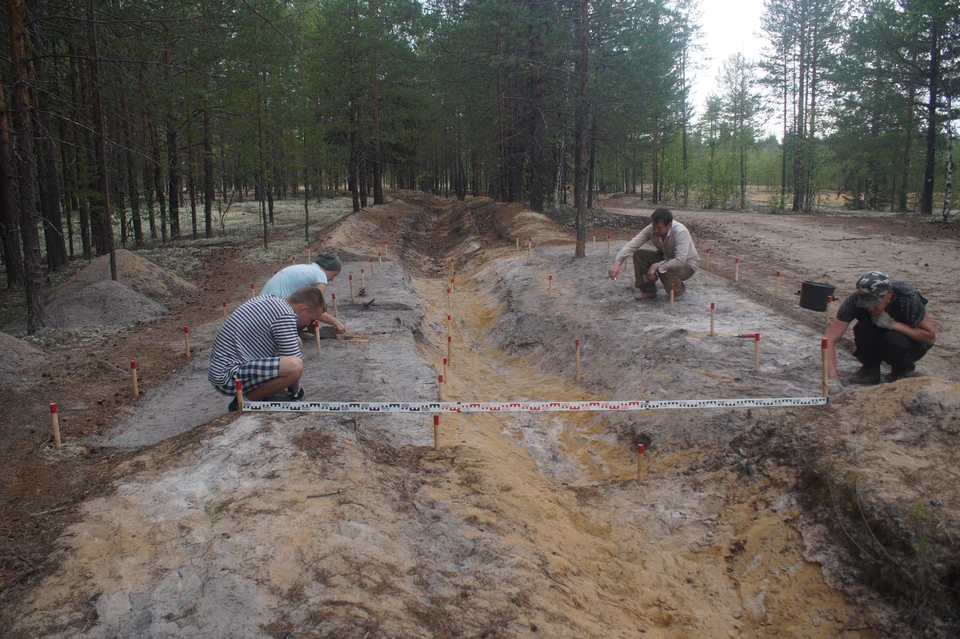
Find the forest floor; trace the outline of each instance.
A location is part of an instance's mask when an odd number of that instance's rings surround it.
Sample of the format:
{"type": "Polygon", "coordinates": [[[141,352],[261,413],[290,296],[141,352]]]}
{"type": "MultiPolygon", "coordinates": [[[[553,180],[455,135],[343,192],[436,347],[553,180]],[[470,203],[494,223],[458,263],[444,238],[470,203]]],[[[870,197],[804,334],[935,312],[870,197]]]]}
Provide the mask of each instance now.
{"type": "MultiPolygon", "coordinates": [[[[345,271],[331,286],[348,335],[304,344],[306,401],[435,401],[449,334],[453,339],[445,399],[479,401],[807,397],[819,395],[823,314],[798,307],[800,280],[831,282],[846,295],[860,273],[877,267],[914,284],[928,297],[939,343],[919,364],[919,376],[868,388],[850,388],[823,407],[664,410],[628,413],[476,413],[442,416],[440,449],[435,451],[429,415],[233,412],[205,380],[209,347],[222,320],[222,301],[233,309],[294,256],[306,259],[301,202],[279,202],[267,252],[257,234],[255,203],[241,205],[222,236],[120,255],[120,283],[103,284],[103,261],[78,274],[49,299],[60,327],[28,340],[0,335],[0,636],[18,637],[672,637],[954,637],[960,630],[960,486],[960,381],[956,283],[960,278],[960,235],[956,227],[910,217],[859,218],[674,211],[712,262],[689,281],[684,300],[634,302],[630,268],[617,283],[605,278],[613,253],[644,225],[651,210],[633,196],[603,199],[594,212],[585,259],[574,260],[571,228],[517,205],[476,198],[462,204],[408,191],[354,215],[342,199],[311,205],[313,252],[322,241],[344,257],[345,271]],[[49,434],[49,402],[57,402],[64,445],[56,451],[49,434]],[[736,334],[761,332],[760,371],[754,371],[754,344],[736,334]],[[141,397],[132,398],[129,361],[137,360],[141,397]],[[574,339],[581,340],[582,381],[574,381],[574,339]],[[638,442],[646,446],[643,483],[636,482],[638,442]],[[708,336],[710,302],[717,303],[716,335],[708,336]],[[191,356],[185,354],[183,326],[190,327],[191,356]],[[734,281],[734,256],[741,259],[739,283],[734,281]],[[517,235],[535,244],[516,250],[517,235]],[[451,259],[457,275],[449,300],[451,259]]],[[[841,376],[857,368],[848,352],[839,353],[841,376]]]]}

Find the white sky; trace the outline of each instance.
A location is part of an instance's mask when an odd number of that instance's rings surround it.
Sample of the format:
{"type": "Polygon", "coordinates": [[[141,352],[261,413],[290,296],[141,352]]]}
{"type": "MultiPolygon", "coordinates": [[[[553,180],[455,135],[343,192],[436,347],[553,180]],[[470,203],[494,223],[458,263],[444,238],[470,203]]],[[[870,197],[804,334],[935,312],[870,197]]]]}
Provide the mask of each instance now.
{"type": "Polygon", "coordinates": [[[722,64],[730,56],[740,52],[749,60],[758,61],[764,42],[759,35],[760,27],[760,18],[763,11],[763,0],[701,0],[701,28],[704,35],[702,42],[704,47],[703,56],[711,59],[702,61],[705,68],[697,73],[692,93],[693,104],[698,115],[703,112],[706,99],[712,93],[718,92],[718,78],[722,64]]]}

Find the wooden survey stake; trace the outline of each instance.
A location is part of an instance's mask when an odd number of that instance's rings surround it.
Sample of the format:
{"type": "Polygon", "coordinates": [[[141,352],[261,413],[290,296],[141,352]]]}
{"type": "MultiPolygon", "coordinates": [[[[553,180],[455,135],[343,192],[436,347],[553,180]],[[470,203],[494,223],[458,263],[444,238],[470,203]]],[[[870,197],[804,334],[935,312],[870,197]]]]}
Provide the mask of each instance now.
{"type": "Polygon", "coordinates": [[[780,284],[780,279],[781,275],[780,271],[776,271],[775,288],[775,299],[778,298],[779,294],[780,284]]]}
{"type": "Polygon", "coordinates": [[[637,462],[637,475],[636,480],[638,484],[641,484],[643,479],[644,459],[645,449],[644,445],[640,444],[638,445],[637,462]]]}
{"type": "Polygon", "coordinates": [[[242,382],[239,378],[235,380],[236,387],[237,410],[241,412],[243,411],[243,405],[242,382]]]}
{"type": "Polygon", "coordinates": [[[351,272],[348,277],[351,299],[351,303],[355,303],[354,289],[353,282],[353,277],[351,272]]]}
{"type": "Polygon", "coordinates": [[[715,307],[715,303],[711,301],[710,308],[710,328],[709,335],[712,336],[714,335],[714,323],[715,307]]]}
{"type": "Polygon", "coordinates": [[[739,282],[740,261],[739,258],[735,258],[735,282],[739,282]]]}
{"type": "Polygon", "coordinates": [[[581,378],[580,355],[580,340],[575,338],[575,381],[579,382],[581,378]]]}
{"type": "Polygon", "coordinates": [[[131,373],[133,389],[133,394],[135,398],[139,394],[138,387],[138,373],[137,368],[136,361],[131,361],[131,373]]]}
{"type": "Polygon", "coordinates": [[[334,313],[334,317],[339,320],[339,318],[337,302],[336,294],[335,293],[331,293],[332,302],[333,302],[334,313]]]}
{"type": "Polygon", "coordinates": [[[675,284],[671,284],[670,287],[670,308],[672,311],[674,307],[675,297],[675,284]]]}
{"type": "Polygon", "coordinates": [[[57,407],[55,403],[51,403],[50,407],[52,423],[52,431],[55,447],[57,450],[61,449],[61,441],[59,425],[57,413],[57,407]]]}
{"type": "Polygon", "coordinates": [[[759,372],[759,357],[760,337],[760,333],[755,334],[754,349],[754,370],[759,372]]]}
{"type": "Polygon", "coordinates": [[[440,450],[440,415],[434,415],[433,418],[434,445],[434,450],[440,450]]]}
{"type": "Polygon", "coordinates": [[[319,357],[321,354],[321,349],[320,326],[320,322],[315,319],[314,324],[315,337],[316,343],[317,353],[319,357]]]}
{"type": "Polygon", "coordinates": [[[828,375],[829,371],[828,366],[828,339],[823,337],[821,341],[822,363],[822,395],[829,398],[828,375]]]}

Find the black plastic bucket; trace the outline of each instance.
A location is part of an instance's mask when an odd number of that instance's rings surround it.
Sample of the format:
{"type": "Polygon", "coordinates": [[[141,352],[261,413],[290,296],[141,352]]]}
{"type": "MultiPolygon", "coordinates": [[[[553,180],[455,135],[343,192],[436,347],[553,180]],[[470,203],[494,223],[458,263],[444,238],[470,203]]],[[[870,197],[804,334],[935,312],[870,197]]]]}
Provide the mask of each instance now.
{"type": "Polygon", "coordinates": [[[823,283],[808,281],[802,281],[801,285],[800,306],[807,309],[817,311],[825,311],[827,307],[827,298],[832,297],[836,289],[834,285],[823,283]]]}

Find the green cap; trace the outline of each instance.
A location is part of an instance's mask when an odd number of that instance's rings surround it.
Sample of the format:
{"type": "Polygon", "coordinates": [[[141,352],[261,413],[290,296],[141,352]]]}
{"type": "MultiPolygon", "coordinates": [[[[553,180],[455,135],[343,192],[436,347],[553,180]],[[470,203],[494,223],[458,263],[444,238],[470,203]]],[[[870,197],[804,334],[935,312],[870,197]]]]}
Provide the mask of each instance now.
{"type": "Polygon", "coordinates": [[[342,262],[335,252],[324,252],[317,255],[315,262],[319,267],[327,271],[331,271],[338,272],[342,270],[342,262]]]}

